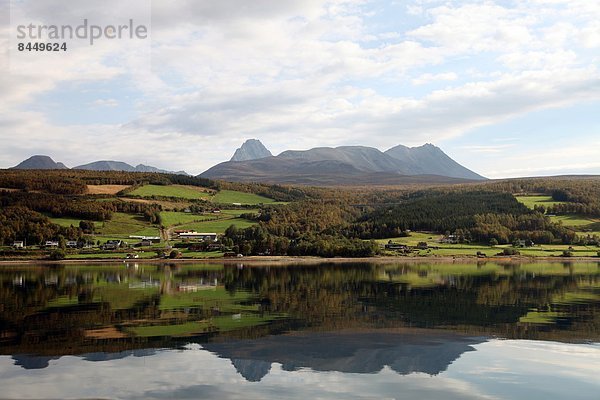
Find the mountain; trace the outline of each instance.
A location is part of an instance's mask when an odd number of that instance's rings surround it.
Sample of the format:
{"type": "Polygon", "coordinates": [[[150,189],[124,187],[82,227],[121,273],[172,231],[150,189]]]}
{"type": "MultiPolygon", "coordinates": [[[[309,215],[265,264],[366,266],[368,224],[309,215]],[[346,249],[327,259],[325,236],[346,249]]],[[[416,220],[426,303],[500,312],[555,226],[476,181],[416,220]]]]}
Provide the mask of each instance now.
{"type": "Polygon", "coordinates": [[[455,161],[447,155],[439,148],[431,144],[426,144],[422,146],[411,148],[401,145],[397,146],[386,151],[385,154],[390,156],[406,164],[407,170],[412,174],[434,174],[457,178],[480,180],[486,179],[484,177],[466,168],[455,161]]]}
{"type": "Polygon", "coordinates": [[[399,166],[397,160],[383,153],[377,149],[363,146],[344,146],[335,148],[316,148],[306,151],[285,151],[277,157],[294,160],[307,161],[336,161],[350,165],[361,171],[376,172],[394,172],[398,170],[399,166]]]}
{"type": "Polygon", "coordinates": [[[73,169],[83,170],[98,171],[116,171],[135,172],[135,167],[123,162],[115,161],[97,161],[91,163],[74,167],[73,169]]]}
{"type": "Polygon", "coordinates": [[[440,149],[432,145],[428,144],[420,147],[410,148],[403,146],[397,146],[385,152],[367,146],[345,146],[334,148],[321,147],[303,151],[286,151],[278,155],[254,160],[221,163],[199,175],[205,178],[246,182],[254,181],[283,184],[328,185],[388,185],[426,183],[458,183],[486,179],[455,162],[440,149]]]}
{"type": "Polygon", "coordinates": [[[161,169],[152,166],[148,166],[141,164],[140,164],[135,167],[135,171],[138,172],[160,173],[170,174],[183,175],[189,175],[187,172],[183,171],[178,171],[174,172],[161,169]]]}
{"type": "Polygon", "coordinates": [[[98,161],[75,167],[73,169],[85,170],[98,171],[114,171],[137,172],[163,173],[172,174],[178,174],[189,175],[184,171],[175,172],[163,170],[155,167],[140,164],[135,167],[123,162],[115,161],[98,161]]]}
{"type": "Polygon", "coordinates": [[[31,169],[42,170],[68,169],[69,168],[62,163],[56,162],[48,156],[40,155],[35,155],[24,161],[10,169],[14,169],[29,170],[31,169]]]}
{"type": "Polygon", "coordinates": [[[230,161],[235,162],[254,160],[260,159],[273,156],[272,154],[259,140],[253,139],[249,139],[239,148],[236,151],[230,161]]]}

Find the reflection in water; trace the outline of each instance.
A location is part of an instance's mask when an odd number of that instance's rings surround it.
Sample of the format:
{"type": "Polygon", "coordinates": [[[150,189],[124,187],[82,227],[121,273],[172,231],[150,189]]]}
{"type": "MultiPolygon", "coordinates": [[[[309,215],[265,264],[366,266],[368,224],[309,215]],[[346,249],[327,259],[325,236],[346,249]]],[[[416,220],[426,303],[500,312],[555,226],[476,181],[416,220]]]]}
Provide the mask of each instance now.
{"type": "MultiPolygon", "coordinates": [[[[377,377],[430,376],[439,379],[454,370],[457,363],[476,358],[471,356],[490,343],[501,343],[490,338],[550,340],[557,342],[591,343],[600,341],[600,269],[598,263],[545,263],[506,265],[488,264],[356,264],[301,266],[251,267],[217,264],[179,265],[100,265],[44,267],[28,266],[5,267],[0,273],[0,354],[8,356],[0,365],[15,377],[15,370],[51,371],[67,362],[80,365],[81,373],[97,364],[131,363],[131,359],[154,360],[167,356],[171,364],[190,351],[188,343],[200,343],[203,352],[227,363],[218,366],[220,372],[231,369],[246,382],[264,383],[287,373],[303,375],[306,371],[323,374],[335,373],[377,377]]],[[[598,346],[582,345],[577,349],[592,349],[591,364],[598,355],[598,346]]],[[[190,393],[214,392],[215,387],[195,388],[190,393]]],[[[494,359],[473,366],[475,371],[489,366],[494,359]]],[[[551,347],[542,347],[543,354],[552,354],[551,347]]],[[[141,396],[159,397],[158,391],[141,396]]],[[[133,397],[112,395],[108,392],[107,397],[133,397]]]]}
{"type": "Polygon", "coordinates": [[[448,366],[465,352],[474,351],[472,345],[481,343],[486,340],[420,330],[406,330],[402,332],[377,330],[362,332],[307,333],[274,336],[253,340],[205,344],[204,348],[223,358],[231,359],[237,371],[249,381],[259,381],[268,374],[272,362],[281,364],[283,370],[292,371],[309,368],[315,371],[335,371],[347,373],[377,373],[387,366],[399,374],[404,375],[420,372],[432,375],[436,375],[446,370],[448,366]]]}
{"type": "Polygon", "coordinates": [[[420,373],[401,375],[387,366],[373,373],[351,373],[334,370],[318,370],[304,367],[295,371],[286,370],[281,363],[260,361],[255,365],[258,376],[264,375],[263,368],[270,368],[269,373],[259,382],[244,379],[234,368],[230,360],[221,358],[198,345],[188,345],[179,350],[159,350],[146,357],[136,357],[132,354],[99,362],[89,362],[77,357],[65,357],[51,361],[49,368],[22,373],[11,363],[9,358],[0,356],[0,398],[116,398],[139,399],[260,399],[268,398],[303,399],[309,398],[332,399],[369,399],[378,398],[403,399],[596,399],[600,384],[596,376],[600,368],[600,346],[534,341],[492,339],[472,346],[474,350],[464,353],[449,366],[447,370],[433,376],[420,373]]]}

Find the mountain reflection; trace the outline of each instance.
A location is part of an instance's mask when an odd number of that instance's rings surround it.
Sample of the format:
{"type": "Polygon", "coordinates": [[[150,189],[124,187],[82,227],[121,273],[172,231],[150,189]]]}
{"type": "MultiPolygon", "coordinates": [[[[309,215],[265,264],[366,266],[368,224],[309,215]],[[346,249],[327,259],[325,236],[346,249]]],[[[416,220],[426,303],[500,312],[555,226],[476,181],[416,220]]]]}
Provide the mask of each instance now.
{"type": "Polygon", "coordinates": [[[205,344],[204,348],[223,358],[231,359],[233,366],[246,380],[254,382],[260,381],[270,371],[272,362],[281,364],[283,370],[294,371],[304,368],[309,368],[315,371],[334,371],[346,373],[377,373],[387,366],[401,375],[406,375],[419,372],[431,375],[436,375],[446,370],[448,366],[465,352],[474,351],[473,345],[485,342],[483,338],[464,337],[452,334],[409,329],[402,332],[384,331],[313,333],[289,334],[262,338],[253,340],[205,344]]]}
{"type": "Polygon", "coordinates": [[[80,355],[91,361],[109,360],[113,357],[143,356],[157,348],[180,348],[190,342],[198,343],[220,357],[230,359],[237,370],[250,381],[257,381],[269,373],[272,363],[281,364],[285,370],[309,368],[314,370],[371,373],[388,366],[400,374],[419,372],[436,375],[473,345],[491,337],[579,342],[600,340],[600,269],[598,263],[467,264],[419,263],[380,264],[376,263],[270,266],[215,264],[166,264],[58,266],[5,266],[0,272],[0,354],[12,355],[16,364],[26,368],[43,368],[54,359],[66,355],[80,355]]]}

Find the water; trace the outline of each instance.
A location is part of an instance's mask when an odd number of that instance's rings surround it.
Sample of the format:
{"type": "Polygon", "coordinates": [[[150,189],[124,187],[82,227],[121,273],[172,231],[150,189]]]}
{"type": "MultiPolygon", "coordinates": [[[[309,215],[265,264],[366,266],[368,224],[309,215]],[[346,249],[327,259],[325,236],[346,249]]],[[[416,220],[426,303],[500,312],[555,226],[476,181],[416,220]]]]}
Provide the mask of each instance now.
{"type": "Polygon", "coordinates": [[[431,399],[597,399],[600,388],[600,263],[466,264],[419,263],[261,266],[236,264],[133,264],[50,266],[2,266],[0,274],[0,398],[180,398],[261,399],[266,398],[431,399]]]}

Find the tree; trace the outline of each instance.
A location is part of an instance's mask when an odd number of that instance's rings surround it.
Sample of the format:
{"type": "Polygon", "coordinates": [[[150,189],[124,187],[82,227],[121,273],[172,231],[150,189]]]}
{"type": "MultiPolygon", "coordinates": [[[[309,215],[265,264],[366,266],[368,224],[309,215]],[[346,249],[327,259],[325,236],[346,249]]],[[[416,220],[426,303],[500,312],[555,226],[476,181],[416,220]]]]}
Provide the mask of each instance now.
{"type": "Polygon", "coordinates": [[[496,238],[492,238],[491,240],[490,238],[490,246],[493,247],[497,246],[499,243],[497,239],[496,238]]]}
{"type": "Polygon", "coordinates": [[[66,255],[65,251],[62,249],[54,249],[49,255],[49,259],[55,261],[61,260],[65,259],[66,255]]]}

